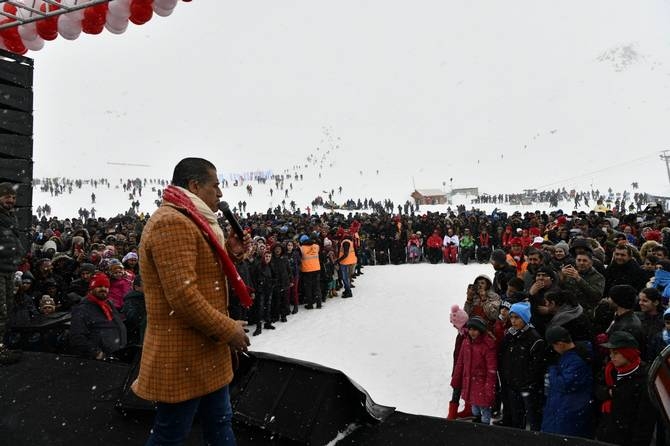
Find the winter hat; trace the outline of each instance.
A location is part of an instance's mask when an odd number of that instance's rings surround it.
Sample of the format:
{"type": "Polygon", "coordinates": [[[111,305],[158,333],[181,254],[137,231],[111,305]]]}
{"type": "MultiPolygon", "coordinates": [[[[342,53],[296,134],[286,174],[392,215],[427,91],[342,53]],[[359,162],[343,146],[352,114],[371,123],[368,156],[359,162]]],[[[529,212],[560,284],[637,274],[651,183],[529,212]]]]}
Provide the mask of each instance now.
{"type": "Polygon", "coordinates": [[[579,248],[583,249],[589,252],[593,252],[593,248],[590,243],[588,239],[584,238],[575,238],[572,242],[571,246],[569,249],[570,254],[574,256],[575,255],[575,251],[578,247],[579,248]]]}
{"type": "Polygon", "coordinates": [[[510,241],[510,245],[512,246],[516,245],[520,246],[522,245],[521,238],[517,237],[513,237],[510,241]]]}
{"type": "Polygon", "coordinates": [[[33,275],[30,271],[24,271],[21,277],[21,281],[24,282],[29,282],[34,283],[35,279],[33,275]]]}
{"type": "Polygon", "coordinates": [[[566,256],[567,255],[569,254],[569,248],[568,244],[564,241],[562,241],[555,244],[555,249],[562,249],[566,256]]]}
{"type": "Polygon", "coordinates": [[[504,264],[506,261],[506,254],[504,250],[500,249],[495,249],[497,250],[494,250],[491,256],[491,260],[495,263],[500,264],[504,264]]]}
{"type": "Polygon", "coordinates": [[[55,309],[55,302],[53,298],[51,296],[47,295],[43,295],[40,300],[40,304],[39,305],[40,309],[44,310],[48,307],[55,309]]]}
{"type": "Polygon", "coordinates": [[[486,332],[487,328],[486,322],[480,317],[478,316],[473,316],[468,320],[466,324],[467,328],[473,328],[477,330],[481,333],[482,333],[486,332]]]}
{"type": "Polygon", "coordinates": [[[450,323],[455,327],[460,330],[468,321],[468,314],[462,309],[457,305],[453,305],[451,308],[450,319],[450,323]]]}
{"type": "Polygon", "coordinates": [[[519,302],[512,305],[510,309],[510,313],[513,313],[520,317],[526,324],[529,324],[531,319],[530,302],[519,302]]]}
{"type": "Polygon", "coordinates": [[[546,342],[549,344],[553,344],[557,342],[564,342],[568,343],[572,342],[571,336],[567,329],[561,326],[553,326],[548,328],[545,335],[546,342]]]}
{"type": "Polygon", "coordinates": [[[131,259],[138,260],[138,256],[137,253],[130,251],[132,252],[128,252],[122,259],[122,263],[124,263],[128,260],[131,259]]]}
{"type": "Polygon", "coordinates": [[[540,236],[536,236],[533,240],[533,241],[532,245],[536,247],[536,248],[541,247],[541,246],[545,240],[544,239],[544,238],[540,236]]]}
{"type": "Polygon", "coordinates": [[[82,236],[74,236],[72,239],[72,245],[82,245],[82,247],[85,243],[85,238],[82,236]]]}
{"type": "Polygon", "coordinates": [[[620,307],[627,309],[632,309],[635,304],[637,292],[632,286],[628,285],[616,285],[610,288],[608,295],[612,300],[616,304],[620,307]]]}
{"type": "Polygon", "coordinates": [[[652,240],[657,242],[661,242],[662,240],[662,235],[660,231],[655,230],[646,231],[643,235],[646,240],[652,240]]]}
{"type": "Polygon", "coordinates": [[[606,348],[614,349],[631,348],[638,349],[639,347],[638,343],[634,336],[630,333],[626,331],[616,331],[611,333],[607,342],[599,345],[606,348]]]}
{"type": "Polygon", "coordinates": [[[56,250],[57,252],[57,247],[56,242],[52,240],[48,240],[48,241],[44,243],[42,250],[44,252],[48,251],[49,249],[53,249],[55,253],[56,250]]]}
{"type": "Polygon", "coordinates": [[[0,183],[0,197],[9,196],[16,196],[16,186],[13,184],[9,182],[4,182],[0,183]]]}
{"type": "Polygon", "coordinates": [[[663,319],[666,320],[670,320],[670,308],[667,308],[663,314],[663,319]]]}
{"type": "Polygon", "coordinates": [[[103,287],[110,288],[110,281],[107,275],[103,273],[99,272],[94,274],[89,284],[89,290],[99,287],[103,287]]]}
{"type": "Polygon", "coordinates": [[[490,277],[484,274],[481,274],[476,277],[474,281],[477,282],[477,280],[483,279],[483,280],[487,281],[488,285],[488,288],[491,288],[493,285],[492,281],[490,277]]]}
{"type": "Polygon", "coordinates": [[[82,263],[79,268],[79,272],[86,272],[95,273],[96,269],[95,265],[94,265],[91,263],[82,263]]]}
{"type": "Polygon", "coordinates": [[[512,303],[506,300],[501,300],[500,306],[501,310],[503,308],[507,308],[505,309],[510,310],[512,305],[512,303]]]}
{"type": "Polygon", "coordinates": [[[540,236],[540,232],[539,228],[535,227],[531,227],[530,229],[529,227],[529,235],[535,237],[536,237],[540,236]]]}

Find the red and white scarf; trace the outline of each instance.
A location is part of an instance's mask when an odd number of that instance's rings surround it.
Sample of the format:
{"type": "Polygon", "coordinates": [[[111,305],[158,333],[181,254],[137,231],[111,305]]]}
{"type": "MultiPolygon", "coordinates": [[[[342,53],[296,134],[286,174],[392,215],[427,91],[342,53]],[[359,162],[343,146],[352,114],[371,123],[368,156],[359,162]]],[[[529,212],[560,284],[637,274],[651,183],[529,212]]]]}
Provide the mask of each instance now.
{"type": "Polygon", "coordinates": [[[243,306],[248,309],[253,302],[247,286],[240,276],[234,264],[228,255],[224,247],[225,242],[222,229],[220,227],[213,212],[196,196],[184,189],[170,184],[163,192],[163,197],[164,201],[182,210],[200,229],[207,240],[214,248],[219,257],[223,271],[243,306]]]}

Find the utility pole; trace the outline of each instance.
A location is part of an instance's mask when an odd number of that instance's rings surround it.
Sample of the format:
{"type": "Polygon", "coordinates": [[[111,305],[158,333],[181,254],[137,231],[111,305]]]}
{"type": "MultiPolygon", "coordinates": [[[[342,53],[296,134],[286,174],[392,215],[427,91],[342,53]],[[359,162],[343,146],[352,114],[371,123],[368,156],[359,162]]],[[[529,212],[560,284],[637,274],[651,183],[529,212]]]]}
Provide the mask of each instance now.
{"type": "Polygon", "coordinates": [[[662,155],[660,155],[660,159],[665,161],[666,165],[667,172],[669,181],[670,183],[670,155],[668,155],[669,150],[663,150],[662,153],[662,155]]]}

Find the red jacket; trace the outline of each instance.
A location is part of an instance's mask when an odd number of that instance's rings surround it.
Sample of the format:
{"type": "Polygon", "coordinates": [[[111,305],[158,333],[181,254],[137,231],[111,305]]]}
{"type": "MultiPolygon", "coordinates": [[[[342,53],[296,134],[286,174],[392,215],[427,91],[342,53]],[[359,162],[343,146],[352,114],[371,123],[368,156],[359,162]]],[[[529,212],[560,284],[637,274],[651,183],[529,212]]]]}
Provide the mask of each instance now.
{"type": "Polygon", "coordinates": [[[495,390],[497,371],[497,355],[495,341],[486,333],[482,333],[473,341],[468,335],[462,342],[451,382],[452,388],[461,388],[461,397],[466,403],[484,407],[492,407],[495,399],[495,390]]]}
{"type": "Polygon", "coordinates": [[[441,250],[442,244],[442,239],[443,238],[438,235],[434,234],[427,239],[427,247],[430,248],[440,248],[441,250]]]}

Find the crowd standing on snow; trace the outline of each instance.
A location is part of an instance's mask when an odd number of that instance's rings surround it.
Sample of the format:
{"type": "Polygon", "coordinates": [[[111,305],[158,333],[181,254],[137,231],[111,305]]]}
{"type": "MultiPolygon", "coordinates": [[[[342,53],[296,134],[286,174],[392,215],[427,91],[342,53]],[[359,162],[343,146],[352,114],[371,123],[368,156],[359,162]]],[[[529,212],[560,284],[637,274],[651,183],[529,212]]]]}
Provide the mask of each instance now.
{"type": "MultiPolygon", "coordinates": [[[[627,206],[612,210],[601,200],[592,212],[487,212],[459,207],[455,211],[391,214],[387,205],[373,213],[323,213],[273,212],[240,216],[241,223],[255,242],[236,267],[254,295],[254,304],[249,310],[239,305],[231,292],[230,315],[250,322],[254,335],[264,334],[299,311],[322,309],[330,297],[354,297],[354,280],[366,265],[417,263],[491,263],[495,270],[494,277],[478,276],[466,290],[463,308],[452,308],[452,323],[459,329],[451,384],[454,390],[448,418],[474,415],[477,421],[488,423],[494,419],[506,426],[596,438],[623,445],[649,444],[655,425],[657,439],[665,435],[646,392],[646,366],[670,341],[670,311],[666,310],[670,293],[670,228],[667,215],[657,205],[640,212],[626,214],[627,206]],[[459,400],[465,400],[465,410],[458,413],[459,400]]],[[[8,320],[0,362],[7,363],[19,360],[17,349],[74,353],[97,360],[114,356],[126,346],[141,344],[146,322],[137,250],[148,215],[130,212],[111,219],[87,217],[61,219],[44,214],[34,217],[29,235],[18,230],[12,216],[14,190],[5,183],[0,189],[2,241],[0,263],[8,311],[3,317],[8,320]],[[107,296],[91,295],[99,284],[110,284],[107,296]],[[57,324],[68,319],[72,325],[57,324]]],[[[134,195],[143,183],[123,184],[134,195]]]]}

